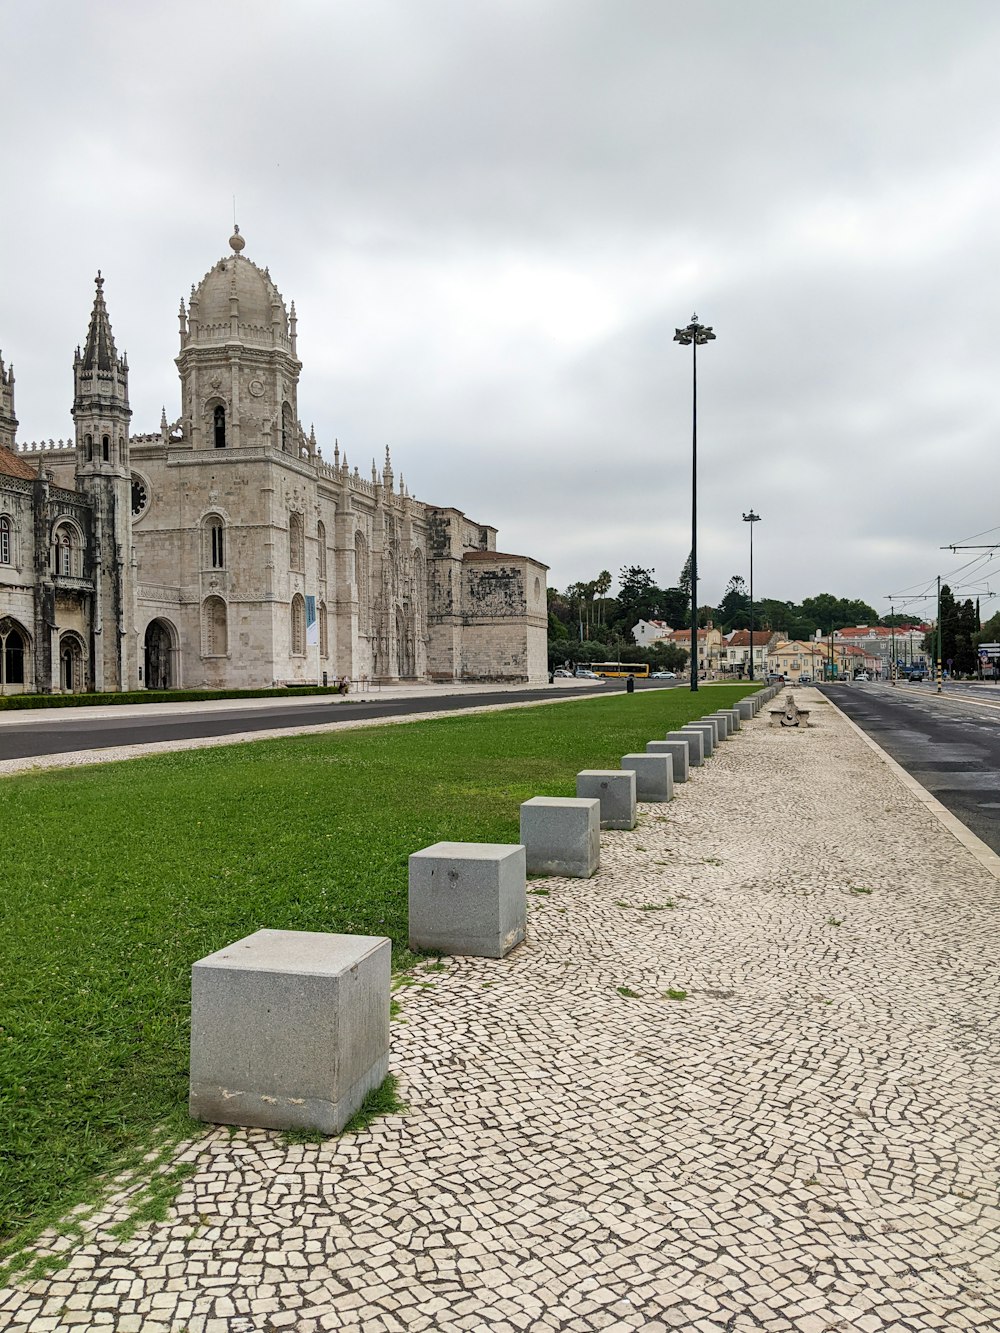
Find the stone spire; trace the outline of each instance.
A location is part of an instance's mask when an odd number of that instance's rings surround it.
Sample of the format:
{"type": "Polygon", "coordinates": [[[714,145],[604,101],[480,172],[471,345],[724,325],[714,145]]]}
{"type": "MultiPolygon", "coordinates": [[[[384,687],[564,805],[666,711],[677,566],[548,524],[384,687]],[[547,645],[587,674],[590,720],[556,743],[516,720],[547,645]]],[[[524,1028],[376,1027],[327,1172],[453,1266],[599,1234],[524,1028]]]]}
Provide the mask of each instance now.
{"type": "Polygon", "coordinates": [[[393,487],[393,471],[391,463],[390,448],[386,444],[385,453],[385,461],[383,471],[383,484],[387,493],[391,494],[393,487]]]}
{"type": "Polygon", "coordinates": [[[6,368],[0,353],[0,446],[13,450],[18,422],[15,415],[14,404],[14,381],[13,364],[6,368]]]}
{"type": "Polygon", "coordinates": [[[104,280],[99,270],[95,279],[96,293],[88,333],[80,367],[85,372],[100,372],[111,374],[116,368],[123,369],[118,360],[108,314],[103,295],[104,280]]]}

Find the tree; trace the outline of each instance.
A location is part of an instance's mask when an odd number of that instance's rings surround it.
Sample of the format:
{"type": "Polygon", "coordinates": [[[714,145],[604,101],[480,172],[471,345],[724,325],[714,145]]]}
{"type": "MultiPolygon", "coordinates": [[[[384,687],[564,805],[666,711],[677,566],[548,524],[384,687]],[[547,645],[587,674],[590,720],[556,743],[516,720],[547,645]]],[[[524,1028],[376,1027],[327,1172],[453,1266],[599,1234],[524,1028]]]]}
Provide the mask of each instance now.
{"type": "Polygon", "coordinates": [[[612,584],[612,576],[608,570],[603,570],[594,582],[595,595],[601,599],[598,607],[599,623],[602,624],[605,622],[605,600],[612,584]]]}
{"type": "Polygon", "coordinates": [[[693,552],[689,552],[688,556],[683,567],[678,580],[678,587],[685,595],[689,605],[691,600],[692,582],[692,562],[693,552]]]}
{"type": "Polygon", "coordinates": [[[744,628],[749,622],[749,598],[746,584],[742,576],[732,575],[716,613],[716,617],[721,627],[726,631],[735,628],[744,628]],[[736,623],[737,619],[742,620],[741,624],[736,623]]]}

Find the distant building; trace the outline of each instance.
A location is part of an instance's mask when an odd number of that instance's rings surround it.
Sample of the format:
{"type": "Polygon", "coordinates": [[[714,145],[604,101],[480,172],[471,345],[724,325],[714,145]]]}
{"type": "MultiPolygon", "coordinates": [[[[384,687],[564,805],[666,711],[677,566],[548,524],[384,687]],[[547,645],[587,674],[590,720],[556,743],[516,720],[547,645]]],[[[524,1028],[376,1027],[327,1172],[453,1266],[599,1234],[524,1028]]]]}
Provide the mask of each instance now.
{"type": "Polygon", "coordinates": [[[244,241],[237,228],[227,254],[195,285],[179,312],[180,416],[149,434],[132,434],[127,359],[117,353],[99,274],[87,337],[75,357],[72,438],[24,445],[16,439],[13,368],[0,363],[0,693],[301,684],[334,677],[458,681],[540,681],[547,678],[546,566],[529,557],[496,551],[496,530],[455,509],[417,501],[394,473],[387,448],[383,466],[364,478],[335,442],[329,462],[299,420],[297,320],[268,273],[243,255],[244,241]]]}

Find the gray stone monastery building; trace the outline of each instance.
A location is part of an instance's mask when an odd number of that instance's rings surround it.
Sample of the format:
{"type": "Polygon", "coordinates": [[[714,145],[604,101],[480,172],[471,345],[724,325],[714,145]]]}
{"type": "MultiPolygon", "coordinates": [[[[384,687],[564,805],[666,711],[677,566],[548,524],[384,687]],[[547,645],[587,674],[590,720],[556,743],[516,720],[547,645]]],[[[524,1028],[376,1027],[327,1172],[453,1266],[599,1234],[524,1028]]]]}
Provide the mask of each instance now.
{"type": "Polygon", "coordinates": [[[454,509],[417,502],[394,477],[387,449],[384,469],[363,478],[336,446],[328,462],[299,422],[296,318],[268,274],[243,255],[244,241],[237,227],[230,248],[181,304],[179,317],[181,416],[150,434],[131,434],[127,359],[116,351],[100,275],[85,343],[73,362],[73,438],[25,445],[16,440],[13,368],[0,361],[0,694],[150,688],[257,687],[335,679],[474,681],[546,680],[546,567],[533,559],[496,552],[496,531],[454,509]]]}

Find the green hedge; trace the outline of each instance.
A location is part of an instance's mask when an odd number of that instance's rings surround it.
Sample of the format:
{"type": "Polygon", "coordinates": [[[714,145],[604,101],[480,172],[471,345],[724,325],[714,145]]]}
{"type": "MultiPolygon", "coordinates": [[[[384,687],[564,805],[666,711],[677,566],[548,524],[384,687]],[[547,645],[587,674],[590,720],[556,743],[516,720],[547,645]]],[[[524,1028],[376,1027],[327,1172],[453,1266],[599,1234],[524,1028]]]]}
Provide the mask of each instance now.
{"type": "Polygon", "coordinates": [[[142,704],[221,700],[226,699],[288,697],[303,695],[327,695],[339,693],[337,688],[310,685],[252,690],[181,690],[159,691],[147,690],[127,692],[53,695],[16,695],[0,697],[0,710],[142,704]]]}

